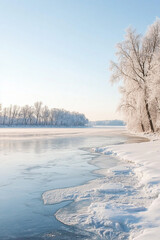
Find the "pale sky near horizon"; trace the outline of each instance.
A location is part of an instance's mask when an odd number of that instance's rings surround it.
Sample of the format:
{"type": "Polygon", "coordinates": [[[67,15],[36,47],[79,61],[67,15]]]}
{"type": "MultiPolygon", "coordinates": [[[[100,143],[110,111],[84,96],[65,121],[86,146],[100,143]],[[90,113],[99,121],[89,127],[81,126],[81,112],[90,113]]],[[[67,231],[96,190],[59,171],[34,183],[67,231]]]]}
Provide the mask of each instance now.
{"type": "Polygon", "coordinates": [[[155,21],[156,17],[160,17],[160,1],[156,0],[131,0],[45,0],[0,0],[0,30],[1,34],[0,41],[0,101],[4,107],[12,104],[23,105],[27,104],[32,105],[37,101],[41,101],[50,107],[59,108],[63,108],[70,111],[76,111],[84,113],[91,120],[98,120],[122,118],[116,111],[120,98],[117,85],[111,86],[109,79],[110,74],[109,69],[109,61],[115,59],[116,43],[123,40],[125,29],[129,26],[133,26],[139,33],[145,33],[147,26],[155,21]]]}

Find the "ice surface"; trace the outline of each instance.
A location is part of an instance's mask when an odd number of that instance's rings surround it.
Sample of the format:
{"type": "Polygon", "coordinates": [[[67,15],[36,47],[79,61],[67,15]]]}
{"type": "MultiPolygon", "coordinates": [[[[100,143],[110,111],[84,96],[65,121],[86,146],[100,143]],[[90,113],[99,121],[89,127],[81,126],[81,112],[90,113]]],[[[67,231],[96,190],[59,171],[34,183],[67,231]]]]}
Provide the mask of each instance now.
{"type": "MultiPolygon", "coordinates": [[[[40,239],[40,235],[56,231],[60,233],[64,226],[66,231],[74,229],[74,235],[73,239],[77,239],[78,235],[81,240],[81,230],[75,232],[75,228],[65,226],[56,220],[53,215],[59,208],[65,206],[69,201],[51,206],[44,205],[41,199],[41,194],[45,191],[56,188],[74,187],[97,177],[92,171],[98,168],[88,163],[94,158],[95,163],[100,158],[106,158],[105,154],[95,158],[95,153],[86,152],[92,147],[101,146],[112,144],[123,143],[131,139],[125,133],[124,129],[106,128],[77,128],[68,129],[49,128],[43,129],[39,128],[31,129],[7,128],[0,131],[0,239],[26,239],[32,239],[31,236],[35,235],[40,239]]],[[[103,160],[105,167],[116,165],[118,161],[116,160],[106,163],[103,160]]],[[[70,234],[68,235],[62,231],[62,236],[54,239],[69,239],[70,234]]]]}
{"type": "Polygon", "coordinates": [[[145,192],[144,188],[140,187],[131,167],[126,165],[121,165],[121,166],[112,168],[108,171],[102,171],[105,177],[90,181],[90,182],[84,185],[72,188],[58,189],[47,192],[43,194],[44,204],[52,204],[63,201],[69,200],[73,200],[75,201],[68,206],[59,210],[56,214],[57,219],[68,225],[76,225],[89,231],[96,232],[100,239],[112,239],[111,236],[117,239],[127,239],[129,231],[135,228],[135,225],[138,221],[138,216],[139,212],[146,211],[147,207],[151,204],[155,194],[145,192]]]}
{"type": "Polygon", "coordinates": [[[144,239],[151,239],[158,240],[160,232],[160,163],[160,141],[151,141],[151,142],[117,145],[101,148],[95,148],[93,151],[112,156],[117,157],[122,160],[122,164],[119,166],[111,168],[108,170],[104,169],[97,171],[103,175],[103,177],[91,181],[86,184],[77,187],[51,190],[43,194],[43,199],[45,204],[52,204],[68,200],[74,200],[71,204],[59,210],[56,214],[56,218],[66,224],[73,225],[86,229],[97,234],[97,239],[133,239],[137,240],[144,239]]]}

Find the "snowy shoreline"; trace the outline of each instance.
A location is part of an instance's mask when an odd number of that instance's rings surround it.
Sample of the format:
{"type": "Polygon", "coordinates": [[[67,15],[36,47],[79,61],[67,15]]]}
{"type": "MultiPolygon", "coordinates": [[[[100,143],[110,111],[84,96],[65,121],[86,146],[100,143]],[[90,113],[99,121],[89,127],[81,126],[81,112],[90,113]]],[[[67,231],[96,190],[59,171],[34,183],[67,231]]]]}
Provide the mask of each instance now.
{"type": "Polygon", "coordinates": [[[144,136],[151,140],[150,142],[140,143],[128,144],[103,148],[99,148],[95,149],[96,152],[100,152],[104,154],[108,154],[115,155],[119,158],[124,161],[130,161],[135,164],[134,171],[139,180],[139,186],[142,186],[144,190],[155,197],[150,206],[143,212],[138,212],[139,222],[135,225],[140,229],[140,233],[136,238],[136,233],[131,233],[130,239],[140,240],[147,240],[151,239],[158,240],[160,233],[160,162],[159,164],[160,158],[160,137],[155,134],[139,134],[139,136],[144,136]]]}
{"type": "Polygon", "coordinates": [[[159,159],[160,147],[159,149],[160,142],[159,137],[147,134],[142,137],[148,137],[151,141],[147,142],[117,145],[113,145],[108,147],[98,148],[94,148],[92,151],[106,155],[109,157],[115,157],[121,160],[122,164],[116,167],[110,168],[109,170],[103,169],[98,170],[98,173],[102,174],[103,178],[98,178],[83,185],[72,188],[61,189],[57,189],[46,192],[43,195],[44,204],[54,204],[63,201],[73,200],[75,201],[68,206],[59,210],[56,214],[56,218],[66,224],[71,225],[77,225],[81,228],[96,233],[99,238],[95,239],[111,239],[116,237],[116,239],[127,239],[144,240],[151,239],[158,240],[160,232],[160,168],[159,159]]]}

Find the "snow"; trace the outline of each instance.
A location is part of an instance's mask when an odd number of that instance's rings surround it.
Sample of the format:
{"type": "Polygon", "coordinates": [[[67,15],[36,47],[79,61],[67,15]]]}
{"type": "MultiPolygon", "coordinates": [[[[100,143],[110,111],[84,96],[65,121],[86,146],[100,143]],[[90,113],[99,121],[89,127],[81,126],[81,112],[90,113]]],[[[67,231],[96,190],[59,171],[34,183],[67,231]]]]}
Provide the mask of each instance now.
{"type": "Polygon", "coordinates": [[[56,218],[66,224],[71,225],[75,225],[97,234],[97,239],[128,239],[141,240],[146,239],[158,240],[160,235],[160,163],[160,140],[155,136],[150,142],[126,144],[120,145],[113,145],[108,147],[92,149],[93,151],[101,154],[113,156],[122,160],[121,165],[108,169],[103,169],[96,171],[104,176],[91,181],[86,184],[77,187],[51,190],[43,194],[43,199],[45,204],[53,204],[64,201],[73,201],[69,205],[59,210],[56,214],[56,218]]]}
{"type": "Polygon", "coordinates": [[[111,153],[122,159],[126,161],[132,161],[135,165],[134,171],[139,179],[139,185],[141,186],[153,196],[155,196],[155,198],[151,204],[145,212],[139,212],[140,222],[136,223],[141,229],[141,234],[135,238],[133,233],[131,236],[131,239],[137,239],[135,240],[144,239],[155,239],[159,239],[160,231],[160,161],[160,142],[157,136],[151,135],[152,136],[147,135],[153,140],[149,142],[134,144],[124,145],[118,146],[114,146],[107,148],[94,149],[95,151],[99,151],[105,154],[111,153]]]}

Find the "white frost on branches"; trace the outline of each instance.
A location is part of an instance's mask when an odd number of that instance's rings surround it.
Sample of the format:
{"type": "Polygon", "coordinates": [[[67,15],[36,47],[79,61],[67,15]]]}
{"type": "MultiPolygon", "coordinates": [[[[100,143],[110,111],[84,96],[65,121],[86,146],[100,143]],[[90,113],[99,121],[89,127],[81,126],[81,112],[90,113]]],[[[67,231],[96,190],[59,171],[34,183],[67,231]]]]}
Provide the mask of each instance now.
{"type": "Polygon", "coordinates": [[[122,96],[121,101],[119,108],[124,114],[125,119],[127,123],[129,130],[136,131],[144,131],[142,132],[150,131],[154,132],[160,130],[160,19],[157,19],[148,29],[144,36],[137,34],[136,31],[130,28],[126,31],[125,40],[122,42],[117,44],[117,50],[116,54],[118,59],[117,63],[111,61],[111,72],[112,70],[111,82],[122,81],[122,86],[120,90],[122,96]]]}
{"type": "Polygon", "coordinates": [[[43,106],[42,102],[37,102],[32,106],[26,105],[22,107],[16,106],[18,105],[11,106],[7,108],[1,108],[1,104],[0,107],[0,125],[6,126],[12,126],[21,125],[28,126],[26,125],[43,126],[54,126],[56,127],[63,126],[67,127],[72,126],[83,126],[87,124],[88,123],[88,119],[86,118],[84,114],[82,114],[75,112],[70,112],[63,109],[59,109],[53,108],[49,109],[47,106],[43,106]]]}

